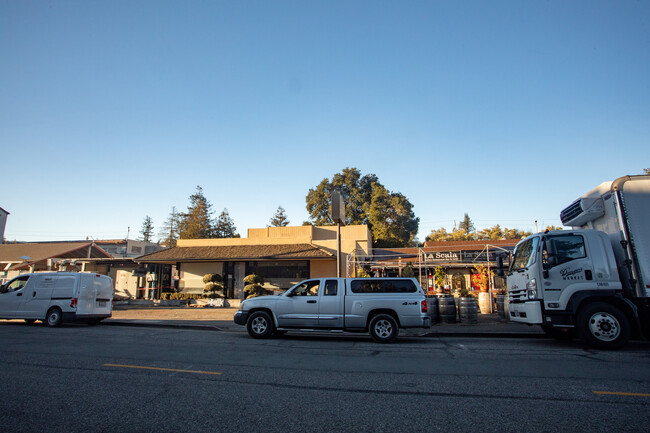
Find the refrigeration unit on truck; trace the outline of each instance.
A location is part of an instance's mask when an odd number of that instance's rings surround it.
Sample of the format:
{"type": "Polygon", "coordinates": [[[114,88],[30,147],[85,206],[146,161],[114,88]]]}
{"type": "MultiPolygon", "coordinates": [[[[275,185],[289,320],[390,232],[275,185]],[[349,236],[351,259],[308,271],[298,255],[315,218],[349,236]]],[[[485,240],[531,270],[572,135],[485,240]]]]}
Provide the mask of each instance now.
{"type": "Polygon", "coordinates": [[[575,201],[561,212],[562,225],[571,226],[572,230],[550,231],[529,236],[517,244],[508,274],[509,313],[511,321],[540,325],[547,334],[558,339],[569,339],[579,337],[592,347],[610,349],[621,347],[631,338],[650,337],[650,175],[622,177],[613,181],[603,183],[575,201]]]}

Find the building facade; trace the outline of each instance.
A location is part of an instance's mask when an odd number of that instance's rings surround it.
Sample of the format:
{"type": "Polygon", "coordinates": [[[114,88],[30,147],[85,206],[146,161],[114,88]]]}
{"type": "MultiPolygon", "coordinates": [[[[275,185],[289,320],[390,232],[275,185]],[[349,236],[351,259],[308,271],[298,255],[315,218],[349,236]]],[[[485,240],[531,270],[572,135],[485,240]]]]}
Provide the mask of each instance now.
{"type": "Polygon", "coordinates": [[[176,247],[141,257],[137,261],[149,265],[166,265],[172,268],[171,280],[177,282],[177,290],[187,293],[202,293],[205,284],[202,279],[204,275],[214,273],[222,275],[227,299],[244,299],[244,277],[254,273],[262,276],[265,280],[265,288],[276,291],[285,290],[302,279],[337,276],[337,261],[341,275],[345,276],[346,262],[350,256],[372,254],[371,233],[366,225],[346,226],[340,228],[340,239],[337,226],[323,226],[319,227],[307,225],[290,227],[270,227],[258,229],[248,229],[248,238],[203,239],[179,240],[176,247]],[[340,242],[341,258],[337,260],[339,238],[340,242]]]}

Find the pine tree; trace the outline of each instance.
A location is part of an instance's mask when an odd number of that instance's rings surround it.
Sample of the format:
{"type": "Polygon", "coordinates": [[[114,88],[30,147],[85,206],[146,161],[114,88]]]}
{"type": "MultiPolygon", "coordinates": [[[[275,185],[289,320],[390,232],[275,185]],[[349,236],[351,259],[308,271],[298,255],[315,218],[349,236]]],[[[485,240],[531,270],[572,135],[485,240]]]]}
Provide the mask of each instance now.
{"type": "Polygon", "coordinates": [[[201,187],[197,186],[195,193],[190,196],[190,205],[187,212],[180,215],[179,236],[184,239],[195,239],[210,238],[213,230],[212,224],[210,216],[212,212],[211,205],[205,197],[201,187]]]}
{"type": "Polygon", "coordinates": [[[290,222],[287,217],[285,211],[282,206],[279,206],[276,212],[270,220],[270,226],[275,227],[284,227],[288,226],[289,222],[290,222]]]}
{"type": "Polygon", "coordinates": [[[469,216],[466,212],[463,219],[459,224],[459,229],[464,231],[469,234],[474,232],[475,230],[474,225],[469,216]]]}
{"type": "Polygon", "coordinates": [[[142,240],[146,242],[151,242],[152,240],[153,233],[154,227],[152,219],[147,215],[144,220],[142,226],[141,230],[140,232],[141,236],[140,240],[142,240]]]}
{"type": "Polygon", "coordinates": [[[164,224],[159,235],[162,239],[163,244],[169,247],[175,247],[177,240],[179,236],[180,214],[177,212],[176,207],[172,207],[172,210],[168,218],[164,224]]]}
{"type": "Polygon", "coordinates": [[[231,217],[230,217],[227,209],[224,209],[217,219],[214,224],[213,237],[218,238],[235,238],[239,236],[236,231],[236,227],[231,217]]]}

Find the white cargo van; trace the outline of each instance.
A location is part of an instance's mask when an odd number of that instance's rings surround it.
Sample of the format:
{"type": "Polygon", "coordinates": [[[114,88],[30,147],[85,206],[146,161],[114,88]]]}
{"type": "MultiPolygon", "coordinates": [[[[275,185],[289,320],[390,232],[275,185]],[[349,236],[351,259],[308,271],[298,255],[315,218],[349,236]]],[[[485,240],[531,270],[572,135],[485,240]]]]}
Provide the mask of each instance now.
{"type": "Polygon", "coordinates": [[[23,319],[29,323],[39,320],[43,321],[47,326],[54,327],[59,325],[63,322],[83,321],[89,324],[96,324],[112,315],[113,283],[110,277],[93,273],[57,272],[46,272],[20,275],[0,287],[0,319],[23,319]]]}

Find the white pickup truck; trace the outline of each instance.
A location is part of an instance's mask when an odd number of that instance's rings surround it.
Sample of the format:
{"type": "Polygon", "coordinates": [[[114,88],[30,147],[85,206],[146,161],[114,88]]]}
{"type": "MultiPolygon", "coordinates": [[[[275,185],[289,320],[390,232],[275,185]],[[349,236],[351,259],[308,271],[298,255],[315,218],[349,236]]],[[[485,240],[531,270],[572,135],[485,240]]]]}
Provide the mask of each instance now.
{"type": "Polygon", "coordinates": [[[302,281],[279,296],[264,296],[243,300],[234,317],[234,323],[247,326],[248,334],[254,338],[266,338],[275,333],[280,335],[288,330],[334,330],[354,332],[368,332],[377,343],[390,343],[398,336],[399,328],[430,328],[431,320],[427,313],[427,304],[424,291],[414,278],[319,278],[302,281]]]}

